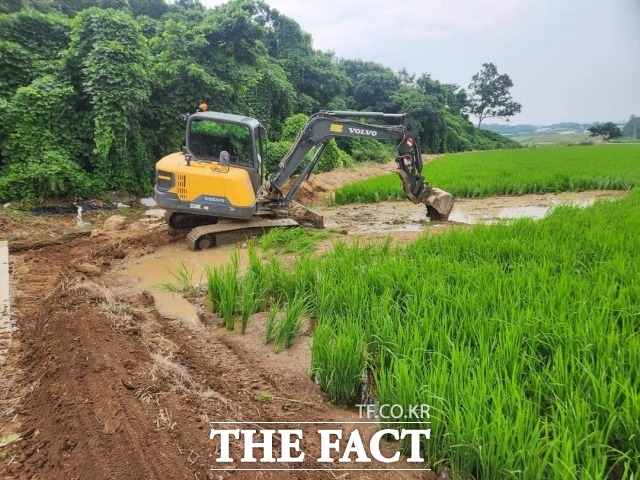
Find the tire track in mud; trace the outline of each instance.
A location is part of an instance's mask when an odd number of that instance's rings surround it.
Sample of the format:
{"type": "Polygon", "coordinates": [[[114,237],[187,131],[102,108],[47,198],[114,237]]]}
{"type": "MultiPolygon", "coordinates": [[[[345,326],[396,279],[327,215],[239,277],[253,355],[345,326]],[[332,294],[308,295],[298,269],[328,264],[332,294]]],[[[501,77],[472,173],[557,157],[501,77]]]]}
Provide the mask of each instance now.
{"type": "Polygon", "coordinates": [[[68,266],[74,258],[101,257],[96,249],[103,242],[75,242],[67,246],[28,254],[18,260],[18,271],[22,272],[17,285],[16,319],[19,325],[20,383],[26,386],[26,393],[18,409],[24,437],[15,453],[15,462],[3,465],[8,473],[18,478],[115,478],[165,478],[169,471],[181,476],[186,471],[179,469],[162,448],[171,441],[161,432],[152,431],[149,409],[127,392],[122,382],[127,374],[120,362],[125,358],[146,358],[145,352],[134,340],[116,332],[108,318],[95,309],[87,297],[71,289],[77,276],[68,266]]]}

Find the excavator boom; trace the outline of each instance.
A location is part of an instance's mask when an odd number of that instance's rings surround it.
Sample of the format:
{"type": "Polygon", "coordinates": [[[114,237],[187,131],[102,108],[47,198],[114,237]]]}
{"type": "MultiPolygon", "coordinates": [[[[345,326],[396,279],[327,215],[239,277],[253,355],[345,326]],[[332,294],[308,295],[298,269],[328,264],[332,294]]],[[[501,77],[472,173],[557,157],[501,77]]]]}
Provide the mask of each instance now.
{"type": "Polygon", "coordinates": [[[411,116],[407,114],[389,114],[378,112],[335,111],[321,111],[310,117],[287,154],[267,182],[265,188],[268,199],[264,208],[286,208],[293,199],[302,182],[310,176],[316,164],[330,140],[341,137],[396,141],[396,172],[401,179],[406,197],[415,204],[423,203],[427,206],[427,216],[435,220],[446,220],[453,207],[453,197],[446,192],[428,185],[421,173],[423,166],[420,151],[420,141],[417,130],[411,116]],[[281,190],[306,157],[315,148],[314,155],[285,195],[281,190]],[[375,119],[395,122],[395,124],[374,124],[364,123],[359,119],[375,119]]]}

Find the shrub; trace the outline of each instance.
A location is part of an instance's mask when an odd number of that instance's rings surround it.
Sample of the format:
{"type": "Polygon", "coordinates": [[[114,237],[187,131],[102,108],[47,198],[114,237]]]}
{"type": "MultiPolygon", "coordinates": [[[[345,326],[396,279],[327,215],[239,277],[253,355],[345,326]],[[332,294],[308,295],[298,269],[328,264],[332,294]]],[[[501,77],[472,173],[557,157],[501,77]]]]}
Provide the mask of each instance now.
{"type": "Polygon", "coordinates": [[[63,153],[51,150],[40,152],[34,152],[37,158],[29,160],[23,163],[17,162],[10,164],[6,169],[4,174],[0,179],[0,202],[14,199],[34,201],[53,196],[85,196],[92,193],[93,183],[81,167],[66,157],[63,153]]]}

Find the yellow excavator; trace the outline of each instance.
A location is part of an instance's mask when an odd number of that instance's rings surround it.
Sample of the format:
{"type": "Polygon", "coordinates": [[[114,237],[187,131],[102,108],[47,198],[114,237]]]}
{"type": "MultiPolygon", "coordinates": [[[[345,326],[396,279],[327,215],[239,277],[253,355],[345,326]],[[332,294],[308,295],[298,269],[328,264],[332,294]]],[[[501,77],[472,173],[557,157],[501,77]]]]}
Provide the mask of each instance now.
{"type": "Polygon", "coordinates": [[[330,140],[339,137],[369,138],[396,142],[396,172],[402,182],[406,197],[414,203],[426,205],[427,216],[433,220],[446,220],[453,206],[453,199],[450,194],[427,184],[421,173],[423,167],[420,152],[420,140],[411,116],[407,114],[391,114],[375,112],[339,111],[321,111],[311,116],[300,132],[290,150],[267,179],[265,169],[265,130],[258,120],[242,116],[209,111],[203,103],[194,114],[180,115],[186,123],[186,142],[181,152],[168,155],[156,163],[155,196],[158,206],[166,210],[166,222],[173,229],[192,229],[187,236],[189,247],[196,250],[233,242],[257,234],[274,227],[284,227],[307,223],[323,229],[323,217],[294,201],[295,195],[303,181],[309,177],[330,140]],[[290,186],[291,178],[300,167],[301,171],[290,186]],[[363,123],[367,119],[385,123],[375,124],[363,123]]]}

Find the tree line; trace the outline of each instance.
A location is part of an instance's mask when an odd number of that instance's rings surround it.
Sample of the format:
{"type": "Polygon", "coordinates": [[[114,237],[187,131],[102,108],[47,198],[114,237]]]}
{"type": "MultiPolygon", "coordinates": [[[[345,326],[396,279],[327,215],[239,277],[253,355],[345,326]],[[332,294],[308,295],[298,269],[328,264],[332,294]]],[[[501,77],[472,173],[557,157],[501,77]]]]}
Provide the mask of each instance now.
{"type": "MultiPolygon", "coordinates": [[[[17,199],[35,200],[49,196],[72,195],[82,196],[110,190],[146,193],[153,184],[155,161],[180,147],[185,132],[176,117],[204,101],[214,110],[256,117],[267,127],[272,166],[305,116],[322,109],[409,112],[417,119],[424,153],[518,147],[515,143],[495,133],[476,129],[467,118],[471,103],[465,90],[456,85],[443,83],[426,74],[414,75],[405,70],[397,72],[372,61],[338,58],[332,53],[313,49],[311,36],[291,19],[259,0],[234,0],[213,9],[206,9],[196,0],[179,0],[172,5],[160,0],[8,0],[0,8],[0,163],[0,200],[17,199]]],[[[333,144],[333,156],[321,166],[325,169],[364,159],[388,160],[390,152],[375,141],[345,140],[333,144]]]]}
{"type": "Polygon", "coordinates": [[[592,137],[600,136],[605,143],[606,141],[618,138],[626,137],[630,139],[636,140],[640,138],[640,117],[632,114],[622,129],[615,122],[597,123],[587,129],[592,137]]]}

